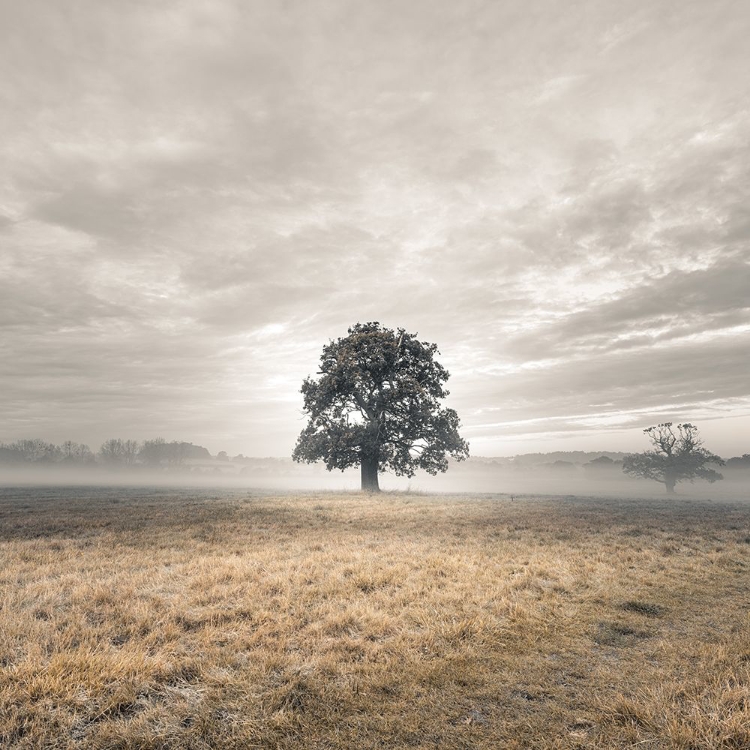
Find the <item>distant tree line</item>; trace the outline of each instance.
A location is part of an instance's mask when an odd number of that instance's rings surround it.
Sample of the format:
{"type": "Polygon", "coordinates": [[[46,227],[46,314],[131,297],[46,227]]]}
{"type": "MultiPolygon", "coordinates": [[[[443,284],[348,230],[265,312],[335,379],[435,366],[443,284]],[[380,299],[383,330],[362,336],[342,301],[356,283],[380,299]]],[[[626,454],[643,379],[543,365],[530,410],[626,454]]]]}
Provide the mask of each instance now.
{"type": "Polygon", "coordinates": [[[160,468],[182,466],[187,459],[211,459],[211,455],[206,448],[182,441],[167,441],[161,437],[141,442],[129,439],[113,438],[105,441],[95,454],[87,445],[71,441],[66,441],[59,445],[39,439],[19,440],[12,443],[0,443],[0,463],[19,466],[32,464],[41,466],[46,465],[89,467],[101,466],[113,469],[128,469],[136,467],[160,468]]]}
{"type": "MultiPolygon", "coordinates": [[[[720,466],[727,477],[745,481],[750,475],[750,453],[722,461],[719,457],[700,450],[694,425],[681,425],[691,441],[679,441],[679,425],[674,434],[674,445],[667,431],[669,454],[661,450],[659,440],[666,436],[659,428],[667,429],[672,425],[664,425],[644,431],[655,446],[653,450],[643,454],[605,451],[601,453],[577,451],[526,454],[509,457],[473,457],[453,468],[462,473],[488,475],[498,472],[506,474],[546,473],[550,476],[570,476],[580,472],[580,476],[598,480],[615,480],[627,474],[660,482],[670,491],[671,481],[678,482],[705,479],[716,481],[720,475],[716,471],[720,466]]],[[[187,471],[201,473],[235,473],[262,476],[293,475],[295,471],[292,460],[283,458],[230,456],[223,450],[213,457],[205,447],[182,441],[167,441],[161,437],[142,442],[113,438],[105,441],[95,453],[88,445],[68,440],[59,445],[39,439],[21,440],[10,443],[0,443],[0,468],[43,467],[78,468],[120,471],[187,471]]]]}

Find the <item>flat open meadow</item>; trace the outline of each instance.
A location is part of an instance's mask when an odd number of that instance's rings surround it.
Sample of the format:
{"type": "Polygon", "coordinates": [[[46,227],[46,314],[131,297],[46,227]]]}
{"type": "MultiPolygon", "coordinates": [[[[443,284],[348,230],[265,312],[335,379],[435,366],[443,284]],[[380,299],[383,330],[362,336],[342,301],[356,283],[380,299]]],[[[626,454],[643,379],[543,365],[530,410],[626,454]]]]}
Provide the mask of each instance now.
{"type": "Polygon", "coordinates": [[[750,748],[750,503],[673,498],[656,500],[567,497],[324,493],[288,495],[241,490],[97,488],[0,488],[0,746],[7,748],[587,748],[750,748]]]}

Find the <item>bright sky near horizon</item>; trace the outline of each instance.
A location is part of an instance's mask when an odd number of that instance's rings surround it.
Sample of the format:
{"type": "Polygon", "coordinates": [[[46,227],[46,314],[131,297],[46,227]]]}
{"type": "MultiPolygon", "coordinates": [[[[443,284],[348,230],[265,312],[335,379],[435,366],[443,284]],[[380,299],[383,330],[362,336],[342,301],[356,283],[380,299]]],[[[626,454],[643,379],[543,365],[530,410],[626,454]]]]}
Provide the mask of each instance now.
{"type": "Polygon", "coordinates": [[[709,449],[726,456],[750,452],[750,7],[730,0],[447,1],[207,0],[137,2],[26,0],[0,6],[0,442],[35,437],[99,444],[108,437],[183,439],[232,454],[288,456],[304,423],[299,386],[315,370],[322,345],[359,320],[403,327],[440,346],[456,410],[474,455],[496,455],[555,450],[645,450],[642,428],[664,420],[696,422],[709,449]]]}

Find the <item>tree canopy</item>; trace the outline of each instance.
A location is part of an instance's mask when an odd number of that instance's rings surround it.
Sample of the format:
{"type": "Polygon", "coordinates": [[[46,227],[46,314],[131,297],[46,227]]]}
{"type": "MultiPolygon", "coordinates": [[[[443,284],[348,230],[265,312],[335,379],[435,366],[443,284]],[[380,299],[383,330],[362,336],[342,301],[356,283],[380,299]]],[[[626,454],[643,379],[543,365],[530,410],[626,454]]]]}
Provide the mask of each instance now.
{"type": "Polygon", "coordinates": [[[681,481],[693,481],[701,478],[711,483],[724,478],[721,474],[706,464],[724,465],[724,461],[718,456],[705,449],[699,436],[697,427],[691,423],[677,424],[676,429],[670,421],[643,430],[653,445],[653,450],[626,456],[623,461],[623,472],[632,476],[654,480],[665,485],[667,493],[672,494],[677,483],[681,481]]]}
{"type": "Polygon", "coordinates": [[[468,457],[469,446],[459,435],[460,418],[453,409],[441,407],[440,402],[450,393],[443,387],[449,376],[448,371],[434,359],[438,345],[422,341],[402,328],[394,330],[382,326],[376,321],[349,327],[347,336],[331,342],[323,348],[318,379],[305,378],[301,390],[309,422],[300,435],[293,453],[294,460],[300,462],[324,461],[328,471],[360,465],[362,489],[372,491],[379,490],[378,471],[392,470],[397,475],[413,476],[417,468],[432,474],[448,469],[448,455],[459,461],[468,457]]]}

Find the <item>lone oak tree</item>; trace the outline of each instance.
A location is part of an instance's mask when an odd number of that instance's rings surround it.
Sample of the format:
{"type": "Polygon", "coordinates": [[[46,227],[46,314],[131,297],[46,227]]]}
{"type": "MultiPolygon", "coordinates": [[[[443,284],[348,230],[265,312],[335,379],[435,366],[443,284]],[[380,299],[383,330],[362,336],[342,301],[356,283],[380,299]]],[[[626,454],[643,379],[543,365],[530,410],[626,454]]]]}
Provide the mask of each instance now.
{"type": "Polygon", "coordinates": [[[441,408],[439,401],[449,394],[443,387],[450,374],[433,357],[438,352],[437,345],[421,341],[401,328],[396,331],[383,327],[376,321],[349,327],[347,336],[331,342],[323,348],[319,379],[306,378],[302,385],[305,412],[309,415],[309,422],[299,437],[292,456],[295,461],[310,463],[323,460],[328,471],[361,465],[361,490],[379,491],[378,471],[390,469],[398,475],[413,476],[417,467],[435,475],[448,469],[447,454],[460,461],[468,457],[469,445],[458,435],[459,417],[453,409],[441,408]]]}
{"type": "Polygon", "coordinates": [[[651,451],[626,456],[623,461],[623,472],[630,475],[654,480],[664,484],[668,494],[673,494],[676,483],[680,481],[692,481],[697,478],[712,482],[723,479],[721,474],[705,464],[724,465],[724,460],[702,447],[702,441],[699,437],[697,427],[689,423],[678,424],[675,431],[670,421],[644,430],[654,447],[651,451]]]}

